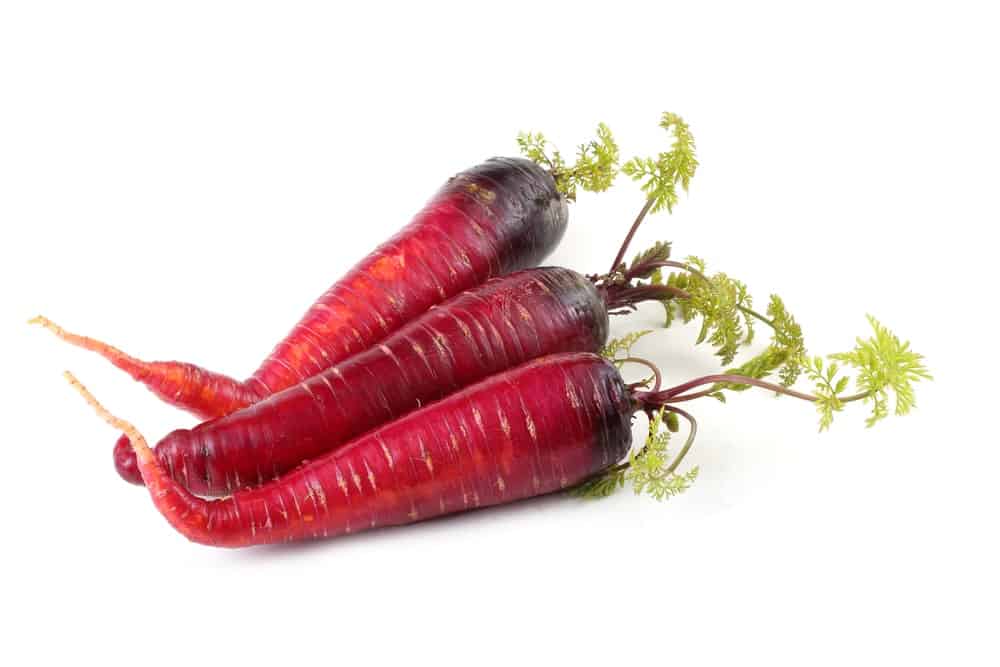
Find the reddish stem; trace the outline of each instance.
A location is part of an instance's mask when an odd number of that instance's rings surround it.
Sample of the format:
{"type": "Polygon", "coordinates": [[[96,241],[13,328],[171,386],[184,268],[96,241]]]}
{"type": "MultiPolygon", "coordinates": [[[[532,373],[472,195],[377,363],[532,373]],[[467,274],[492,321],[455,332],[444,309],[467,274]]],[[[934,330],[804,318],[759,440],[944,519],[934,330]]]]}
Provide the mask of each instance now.
{"type": "Polygon", "coordinates": [[[652,198],[647,199],[647,200],[634,221],[617,254],[609,270],[608,275],[612,275],[617,271],[618,267],[623,261],[628,248],[644,218],[652,207],[654,202],[652,198]]]}

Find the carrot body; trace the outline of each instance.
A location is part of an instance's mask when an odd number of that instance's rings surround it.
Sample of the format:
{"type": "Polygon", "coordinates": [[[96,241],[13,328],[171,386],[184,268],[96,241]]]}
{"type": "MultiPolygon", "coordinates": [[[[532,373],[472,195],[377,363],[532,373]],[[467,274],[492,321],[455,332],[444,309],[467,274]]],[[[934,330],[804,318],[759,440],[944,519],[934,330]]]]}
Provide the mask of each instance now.
{"type": "Polygon", "coordinates": [[[495,158],[453,177],[405,228],[361,262],[319,299],[248,381],[258,387],[258,395],[268,395],[299,382],[370,346],[429,308],[494,276],[539,264],[554,248],[566,230],[567,208],[550,175],[533,162],[523,159],[495,158]]]}
{"type": "MultiPolygon", "coordinates": [[[[383,342],[311,378],[246,408],[187,430],[176,430],[159,442],[154,450],[162,467],[188,490],[201,495],[226,495],[242,487],[261,484],[360,435],[403,414],[482,379],[537,357],[562,352],[597,351],[605,344],[608,330],[608,313],[602,298],[588,278],[566,268],[528,269],[491,280],[428,311],[386,338],[383,342]]],[[[142,482],[131,445],[126,437],[116,448],[116,467],[128,481],[142,482]]]]}
{"type": "Polygon", "coordinates": [[[208,500],[196,497],[172,478],[133,427],[112,417],[109,421],[129,433],[137,454],[139,469],[156,507],[177,530],[193,541],[214,546],[237,547],[339,535],[381,526],[404,524],[445,514],[527,498],[571,486],[622,459],[631,445],[630,419],[636,405],[614,366],[596,355],[579,353],[541,358],[485,380],[357,438],[347,445],[260,487],[239,491],[225,499],[208,500]]]}
{"type": "Polygon", "coordinates": [[[432,306],[494,276],[535,265],[550,253],[565,232],[568,209],[551,176],[531,161],[518,158],[493,158],[450,179],[406,227],[368,256],[325,292],[251,377],[244,382],[179,361],[144,362],[99,341],[66,333],[43,318],[36,318],[73,343],[98,352],[165,401],[206,418],[222,416],[293,385],[369,347],[432,306]]]}

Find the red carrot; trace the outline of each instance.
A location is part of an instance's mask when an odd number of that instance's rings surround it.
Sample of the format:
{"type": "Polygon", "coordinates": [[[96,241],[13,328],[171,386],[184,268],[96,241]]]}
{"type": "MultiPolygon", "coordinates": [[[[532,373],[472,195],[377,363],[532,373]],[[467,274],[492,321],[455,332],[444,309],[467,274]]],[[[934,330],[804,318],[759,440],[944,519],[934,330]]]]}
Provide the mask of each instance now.
{"type": "Polygon", "coordinates": [[[372,345],[430,307],[493,276],[535,265],[550,253],[565,232],[568,208],[551,175],[533,162],[519,158],[495,158],[452,177],[406,227],[354,267],[319,298],[287,336],[249,379],[243,382],[187,363],[169,361],[145,362],[90,338],[67,335],[44,318],[34,319],[73,343],[101,354],[167,402],[206,418],[224,415],[299,382],[372,345]]]}
{"type": "Polygon", "coordinates": [[[193,541],[216,546],[236,547],[330,536],[407,523],[454,512],[508,502],[569,487],[622,459],[631,441],[630,418],[633,402],[613,365],[592,354],[576,354],[538,360],[486,380],[354,440],[350,444],[265,485],[216,500],[198,499],[171,477],[133,426],[108,414],[70,375],[69,378],[107,421],[129,435],[137,455],[140,471],[156,507],[178,531],[193,541]]]}
{"type": "MultiPolygon", "coordinates": [[[[450,300],[415,319],[372,348],[249,407],[192,428],[171,432],[155,448],[160,463],[189,490],[204,495],[225,495],[241,487],[263,483],[385,422],[470,384],[538,356],[565,351],[594,351],[602,348],[608,332],[608,315],[599,293],[585,277],[567,269],[550,268],[526,270],[495,279],[450,300]]],[[[116,467],[127,480],[141,483],[134,455],[127,439],[116,447],[116,467]]]]}
{"type": "MultiPolygon", "coordinates": [[[[579,146],[577,163],[567,166],[557,151],[551,157],[519,140],[525,153],[531,158],[493,158],[451,178],[406,227],[351,269],[345,276],[326,291],[251,377],[243,382],[182,361],[141,361],[110,345],[85,337],[68,334],[42,316],[32,319],[74,344],[101,354],[167,402],[205,418],[225,415],[299,382],[369,347],[414,317],[450,297],[493,277],[537,264],[552,251],[566,231],[568,202],[575,199],[577,188],[596,192],[608,189],[617,175],[618,149],[608,128],[600,123],[597,140],[579,146]]],[[[530,140],[545,143],[541,135],[532,135],[530,140]]]]}

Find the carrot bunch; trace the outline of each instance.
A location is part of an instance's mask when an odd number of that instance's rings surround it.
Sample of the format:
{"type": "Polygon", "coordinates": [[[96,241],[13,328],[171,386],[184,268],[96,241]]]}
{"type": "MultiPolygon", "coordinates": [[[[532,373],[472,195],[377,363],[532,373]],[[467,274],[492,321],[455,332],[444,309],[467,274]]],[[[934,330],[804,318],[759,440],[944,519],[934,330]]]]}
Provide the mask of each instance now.
{"type": "Polygon", "coordinates": [[[669,243],[658,243],[625,262],[631,240],[648,214],[671,210],[698,168],[693,137],[684,120],[668,112],[660,123],[674,138],[669,151],[619,164],[619,150],[606,126],[600,124],[595,141],[582,145],[572,166],[539,134],[520,134],[518,142],[526,158],[495,158],[450,178],[410,224],[358,264],[320,298],[250,378],[242,382],[183,362],[145,362],[105,343],[68,332],[45,318],[34,319],[68,342],[99,353],[163,399],[207,419],[195,428],[173,431],[152,448],[134,426],[112,415],[70,374],[70,381],[108,422],[125,433],[115,447],[115,466],[124,479],[146,485],[156,507],[180,533],[198,543],[233,547],[338,535],[512,501],[567,488],[582,496],[602,497],[627,484],[661,499],[687,490],[698,471],[679,469],[698,432],[695,417],[678,404],[757,386],[816,404],[823,429],[848,402],[867,401],[874,407],[869,425],[887,415],[890,393],[895,394],[897,415],[914,407],[912,383],[929,377],[921,358],[872,317],[874,336],[826,362],[807,353],[800,327],[775,295],[764,314],[754,310],[746,286],[722,273],[709,275],[701,259],[673,260],[669,243]],[[711,344],[728,367],[761,323],[772,329],[765,351],[723,372],[663,389],[660,369],[630,352],[643,331],[608,342],[608,316],[630,313],[644,300],[663,303],[667,323],[701,321],[699,341],[711,344]],[[646,200],[606,273],[585,275],[560,267],[535,268],[562,238],[577,189],[605,191],[620,171],[641,183],[646,200]],[[626,384],[618,370],[626,363],[642,364],[652,374],[646,382],[626,384]],[[647,440],[633,449],[631,422],[639,411],[650,419],[647,440]],[[669,453],[670,437],[684,419],[690,433],[676,455],[669,453]],[[837,363],[857,371],[858,391],[850,395],[837,363]],[[803,376],[815,383],[811,393],[792,388],[803,376]]]}

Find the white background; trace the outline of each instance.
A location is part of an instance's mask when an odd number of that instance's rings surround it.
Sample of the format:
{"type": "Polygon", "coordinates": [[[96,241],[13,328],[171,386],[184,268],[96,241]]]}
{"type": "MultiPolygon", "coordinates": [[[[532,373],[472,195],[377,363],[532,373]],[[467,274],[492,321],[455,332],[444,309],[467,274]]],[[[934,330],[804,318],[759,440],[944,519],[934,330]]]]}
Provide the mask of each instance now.
{"type": "MultiPolygon", "coordinates": [[[[998,157],[997,22],[979,3],[782,5],[511,3],[358,7],[358,3],[56,3],[6,2],[0,12],[0,221],[2,225],[3,593],[5,665],[94,657],[108,664],[363,664],[388,660],[440,664],[744,664],[997,664],[997,456],[993,395],[998,157]],[[691,458],[703,476],[687,495],[662,504],[626,492],[599,504],[556,498],[318,544],[231,552],[190,545],[170,529],[141,489],[122,484],[110,464],[114,434],[69,390],[58,374],[70,367],[112,408],[154,438],[194,420],[166,407],[100,360],[23,324],[37,312],[149,358],[176,358],[246,377],[320,292],[412,215],[447,176],[494,154],[513,154],[520,129],[542,129],[567,150],[589,137],[598,119],[610,123],[626,155],[654,153],[667,144],[656,123],[662,109],[682,113],[696,133],[702,167],[675,215],[650,218],[638,243],[664,238],[748,283],[762,304],[772,289],[784,296],[817,353],[847,349],[870,311],[926,355],[936,381],[920,387],[917,413],[865,430],[862,408],[841,415],[830,434],[817,435],[810,406],[759,394],[694,406],[703,429],[691,458]]],[[[606,195],[579,197],[566,239],[550,261],[586,271],[603,270],[641,201],[637,188],[623,179],[606,195]]],[[[659,333],[638,348],[678,380],[716,367],[690,328],[659,333]]],[[[656,325],[653,308],[618,324],[618,330],[656,325]]]]}

